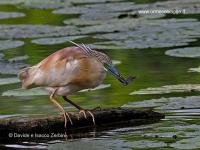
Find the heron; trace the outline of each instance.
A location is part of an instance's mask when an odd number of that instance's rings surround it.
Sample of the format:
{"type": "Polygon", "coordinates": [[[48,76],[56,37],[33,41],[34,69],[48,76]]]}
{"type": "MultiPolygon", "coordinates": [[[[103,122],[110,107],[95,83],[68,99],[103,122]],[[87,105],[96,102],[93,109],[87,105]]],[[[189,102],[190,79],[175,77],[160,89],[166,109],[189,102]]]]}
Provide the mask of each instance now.
{"type": "Polygon", "coordinates": [[[19,72],[18,76],[22,83],[22,88],[27,89],[40,86],[45,88],[49,92],[51,102],[55,105],[64,117],[64,127],[66,128],[68,120],[72,126],[73,123],[69,113],[59,104],[55,97],[56,96],[62,96],[63,99],[72,105],[79,110],[79,115],[84,115],[85,119],[89,115],[91,116],[94,126],[95,124],[95,119],[93,113],[89,110],[83,108],[72,101],[67,97],[70,95],[84,89],[89,89],[94,88],[101,84],[103,80],[104,80],[106,76],[106,72],[109,72],[118,80],[124,85],[128,85],[129,82],[133,81],[134,77],[130,76],[126,79],[122,77],[118,70],[116,69],[111,60],[105,53],[91,49],[90,47],[84,44],[78,44],[72,41],[69,41],[74,44],[74,46],[61,49],[50,55],[37,64],[31,67],[24,68],[19,72]]]}

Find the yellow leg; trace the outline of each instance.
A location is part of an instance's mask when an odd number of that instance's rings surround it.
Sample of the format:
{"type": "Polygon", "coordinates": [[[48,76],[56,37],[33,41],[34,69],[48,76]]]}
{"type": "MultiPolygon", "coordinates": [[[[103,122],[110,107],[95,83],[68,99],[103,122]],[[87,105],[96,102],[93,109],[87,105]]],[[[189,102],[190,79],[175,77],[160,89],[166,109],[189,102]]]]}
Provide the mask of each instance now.
{"type": "Polygon", "coordinates": [[[57,108],[58,108],[61,113],[63,113],[64,118],[65,122],[64,126],[66,129],[67,122],[67,118],[68,118],[71,124],[72,125],[73,125],[72,121],[68,113],[66,112],[65,111],[61,105],[55,100],[54,95],[56,91],[55,89],[54,92],[50,95],[50,99],[57,108]]]}
{"type": "Polygon", "coordinates": [[[95,126],[95,120],[94,116],[91,111],[85,109],[79,106],[70,100],[65,96],[63,96],[63,99],[69,103],[74,106],[78,109],[79,109],[79,115],[82,114],[83,114],[85,118],[87,118],[86,113],[86,112],[89,113],[89,114],[92,118],[93,123],[95,126]]]}

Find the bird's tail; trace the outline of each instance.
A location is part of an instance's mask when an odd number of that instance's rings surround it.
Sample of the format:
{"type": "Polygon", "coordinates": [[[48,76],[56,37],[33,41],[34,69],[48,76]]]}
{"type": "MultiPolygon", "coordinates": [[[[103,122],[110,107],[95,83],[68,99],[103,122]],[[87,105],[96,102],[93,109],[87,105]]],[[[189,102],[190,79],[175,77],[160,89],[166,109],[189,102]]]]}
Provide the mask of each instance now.
{"type": "Polygon", "coordinates": [[[22,83],[22,88],[23,88],[27,89],[31,87],[33,83],[31,77],[30,79],[31,75],[31,71],[32,72],[34,68],[32,67],[28,67],[23,69],[19,72],[18,77],[21,81],[22,83]]]}
{"type": "Polygon", "coordinates": [[[28,70],[32,67],[28,67],[23,69],[19,72],[18,77],[21,81],[27,79],[28,75],[29,75],[29,71],[28,70]]]}

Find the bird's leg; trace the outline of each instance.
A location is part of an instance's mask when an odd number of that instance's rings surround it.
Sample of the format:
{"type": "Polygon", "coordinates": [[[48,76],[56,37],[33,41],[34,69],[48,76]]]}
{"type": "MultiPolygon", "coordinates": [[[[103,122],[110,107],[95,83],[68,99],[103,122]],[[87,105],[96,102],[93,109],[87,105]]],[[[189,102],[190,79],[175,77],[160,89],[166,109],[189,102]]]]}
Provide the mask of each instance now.
{"type": "Polygon", "coordinates": [[[71,124],[72,125],[73,125],[72,121],[69,115],[59,103],[55,100],[54,95],[56,91],[55,89],[54,93],[53,91],[51,95],[50,94],[50,99],[53,103],[59,110],[62,114],[63,112],[65,122],[64,126],[66,129],[67,122],[67,118],[68,118],[71,124]]]}
{"type": "Polygon", "coordinates": [[[79,110],[79,115],[82,114],[83,114],[85,118],[87,118],[86,113],[88,113],[92,118],[94,126],[95,124],[95,120],[94,116],[91,111],[90,111],[79,106],[70,100],[65,96],[63,96],[63,99],[75,107],[79,110]]]}

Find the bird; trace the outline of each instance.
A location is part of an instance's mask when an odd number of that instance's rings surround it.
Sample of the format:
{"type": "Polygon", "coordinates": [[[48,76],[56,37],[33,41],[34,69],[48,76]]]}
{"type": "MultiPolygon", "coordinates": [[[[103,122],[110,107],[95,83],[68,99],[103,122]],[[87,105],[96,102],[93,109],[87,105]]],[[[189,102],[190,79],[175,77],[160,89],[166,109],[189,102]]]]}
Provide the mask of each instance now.
{"type": "Polygon", "coordinates": [[[27,89],[38,87],[44,87],[48,91],[50,100],[58,109],[64,117],[64,127],[66,128],[68,120],[72,126],[73,123],[69,113],[59,104],[55,97],[56,96],[62,96],[63,99],[72,105],[79,110],[79,115],[83,114],[86,119],[88,113],[91,117],[94,125],[95,125],[95,119],[93,113],[89,110],[83,108],[72,101],[67,97],[70,95],[84,89],[91,89],[96,87],[102,83],[106,76],[106,73],[109,72],[118,80],[124,85],[128,85],[129,82],[133,81],[136,77],[130,76],[126,79],[123,78],[119,72],[115,67],[112,62],[112,61],[105,53],[91,49],[88,45],[83,44],[78,44],[72,41],[68,41],[75,45],[71,47],[64,48],[55,52],[47,57],[37,64],[23,69],[19,72],[18,77],[21,81],[22,85],[22,88],[27,89]]]}

